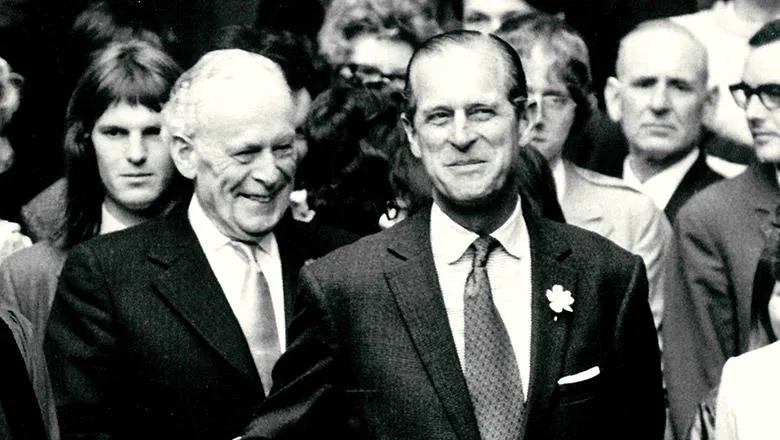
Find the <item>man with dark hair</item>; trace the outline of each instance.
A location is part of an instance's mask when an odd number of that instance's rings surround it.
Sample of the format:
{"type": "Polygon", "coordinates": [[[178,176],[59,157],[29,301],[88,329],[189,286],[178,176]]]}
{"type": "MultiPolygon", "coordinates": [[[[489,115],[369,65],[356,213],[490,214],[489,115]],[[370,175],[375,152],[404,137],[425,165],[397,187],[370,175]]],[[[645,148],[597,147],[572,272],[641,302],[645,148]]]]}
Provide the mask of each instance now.
{"type": "Polygon", "coordinates": [[[391,228],[330,254],[302,269],[298,314],[290,329],[293,344],[274,369],[275,392],[244,438],[313,438],[300,430],[315,429],[317,437],[334,438],[331,424],[348,423],[365,439],[585,439],[662,438],[664,419],[658,349],[647,297],[647,281],[642,260],[594,234],[533,215],[518,196],[518,158],[534,107],[527,104],[523,71],[517,54],[499,38],[470,31],[458,31],[431,38],[414,55],[408,71],[411,110],[402,117],[412,153],[419,158],[432,182],[434,203],[391,228]]]}
{"type": "Polygon", "coordinates": [[[675,227],[676,243],[669,261],[670,286],[667,295],[663,329],[665,374],[673,425],[677,438],[684,438],[697,406],[711,389],[718,384],[724,362],[729,358],[751,349],[750,302],[754,276],[776,206],[780,203],[780,188],[778,184],[778,165],[780,161],[780,27],[780,21],[775,21],[760,30],[750,41],[751,46],[740,83],[730,87],[732,96],[737,105],[742,108],[754,141],[754,150],[758,160],[738,177],[714,184],[697,194],[679,211],[675,227]]]}

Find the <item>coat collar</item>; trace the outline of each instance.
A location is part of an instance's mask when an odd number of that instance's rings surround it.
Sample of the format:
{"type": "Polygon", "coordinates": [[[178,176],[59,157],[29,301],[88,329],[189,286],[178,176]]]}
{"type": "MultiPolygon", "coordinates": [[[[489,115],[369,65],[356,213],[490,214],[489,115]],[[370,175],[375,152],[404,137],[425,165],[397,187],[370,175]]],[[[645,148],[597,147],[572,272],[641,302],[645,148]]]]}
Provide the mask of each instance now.
{"type": "MultiPolygon", "coordinates": [[[[396,227],[388,251],[392,257],[385,271],[385,277],[398,305],[425,369],[459,438],[464,439],[479,439],[479,431],[449,325],[430,325],[448,321],[430,245],[430,209],[423,210],[396,227]]],[[[576,273],[565,264],[572,249],[565,237],[555,231],[548,221],[536,217],[525,210],[524,217],[529,229],[532,273],[532,298],[531,376],[526,414],[530,416],[545,407],[554,390],[561,371],[569,325],[569,318],[554,320],[545,292],[556,283],[574,291],[576,284],[576,273]]]]}
{"type": "Polygon", "coordinates": [[[245,338],[238,322],[229,305],[187,218],[186,206],[178,207],[163,220],[158,241],[149,251],[149,258],[163,269],[152,281],[152,286],[174,311],[180,315],[205,342],[218,352],[221,357],[259,389],[262,387],[245,338]]]}

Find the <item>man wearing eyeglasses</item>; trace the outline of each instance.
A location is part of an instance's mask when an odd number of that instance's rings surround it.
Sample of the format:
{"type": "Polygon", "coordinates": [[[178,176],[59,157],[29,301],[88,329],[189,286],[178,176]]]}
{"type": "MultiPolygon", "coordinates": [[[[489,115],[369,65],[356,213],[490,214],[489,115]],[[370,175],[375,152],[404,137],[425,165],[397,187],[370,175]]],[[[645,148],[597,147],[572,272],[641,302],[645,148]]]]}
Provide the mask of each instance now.
{"type": "Polygon", "coordinates": [[[670,279],[663,326],[665,376],[673,425],[677,438],[684,438],[698,404],[719,381],[724,361],[750,349],[750,301],[756,269],[774,211],[780,201],[780,188],[778,184],[778,167],[780,157],[780,20],[766,25],[749,40],[751,48],[742,74],[742,82],[730,88],[737,106],[742,107],[754,141],[754,148],[758,161],[737,177],[714,184],[693,197],[678,213],[675,229],[677,240],[669,259],[670,279]]]}

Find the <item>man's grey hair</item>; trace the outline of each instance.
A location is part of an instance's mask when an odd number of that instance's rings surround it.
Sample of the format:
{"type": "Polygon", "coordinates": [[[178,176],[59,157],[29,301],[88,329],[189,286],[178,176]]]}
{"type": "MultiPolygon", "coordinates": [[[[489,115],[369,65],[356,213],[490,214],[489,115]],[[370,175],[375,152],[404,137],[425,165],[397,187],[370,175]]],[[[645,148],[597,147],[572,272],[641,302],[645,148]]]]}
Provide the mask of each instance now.
{"type": "Polygon", "coordinates": [[[268,81],[274,84],[284,85],[289,91],[289,87],[279,66],[264,56],[238,49],[215,50],[206,54],[191,68],[181,75],[174,85],[169,100],[162,109],[163,128],[162,137],[169,142],[177,138],[189,141],[195,138],[198,126],[199,112],[203,105],[204,93],[207,85],[211,85],[215,82],[238,81],[248,84],[260,85],[259,82],[268,81]]]}

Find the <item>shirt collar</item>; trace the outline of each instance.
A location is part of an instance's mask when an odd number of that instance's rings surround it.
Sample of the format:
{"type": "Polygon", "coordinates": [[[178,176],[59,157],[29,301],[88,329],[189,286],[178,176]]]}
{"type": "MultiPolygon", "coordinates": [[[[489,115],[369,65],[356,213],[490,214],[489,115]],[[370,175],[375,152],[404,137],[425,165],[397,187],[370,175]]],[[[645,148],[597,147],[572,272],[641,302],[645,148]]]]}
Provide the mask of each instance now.
{"type": "MultiPolygon", "coordinates": [[[[469,246],[477,239],[479,235],[462,227],[445,214],[435,202],[431,211],[431,242],[434,259],[440,259],[450,264],[457,262],[465,253],[469,246]]],[[[523,256],[523,242],[525,223],[522,214],[521,200],[518,198],[517,204],[509,218],[497,229],[489,234],[499,242],[506,252],[519,259],[523,256]]]]}
{"type": "MultiPolygon", "coordinates": [[[[193,195],[188,208],[188,217],[194,232],[204,252],[209,252],[216,251],[234,241],[222,233],[213,222],[206,214],[196,195],[193,195]]],[[[276,241],[273,233],[266,234],[258,243],[257,246],[261,251],[272,255],[276,246],[276,241]]]]}
{"type": "Polygon", "coordinates": [[[645,182],[641,182],[634,173],[630,165],[630,155],[624,160],[623,169],[623,179],[630,186],[649,196],[660,210],[664,209],[687,173],[699,157],[700,153],[699,148],[694,148],[683,158],[652,177],[648,178],[645,182]]]}
{"type": "Polygon", "coordinates": [[[115,216],[108,210],[104,202],[101,207],[101,221],[100,225],[99,234],[104,234],[108,233],[122,230],[127,228],[128,226],[123,223],[115,216]]]}
{"type": "Polygon", "coordinates": [[[550,163],[550,167],[553,177],[557,196],[559,201],[563,200],[565,195],[566,185],[566,172],[563,160],[562,158],[559,158],[550,163]]]}

